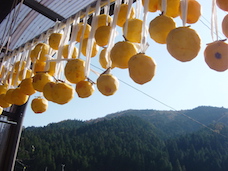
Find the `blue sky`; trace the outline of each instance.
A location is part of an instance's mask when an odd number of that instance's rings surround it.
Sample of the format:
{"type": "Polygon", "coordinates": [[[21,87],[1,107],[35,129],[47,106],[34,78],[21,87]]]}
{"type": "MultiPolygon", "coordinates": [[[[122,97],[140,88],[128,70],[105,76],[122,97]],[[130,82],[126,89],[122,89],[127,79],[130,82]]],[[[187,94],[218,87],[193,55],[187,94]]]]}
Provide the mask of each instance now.
{"type": "MultiPolygon", "coordinates": [[[[211,11],[211,1],[198,0],[202,7],[202,16],[196,24],[192,24],[191,28],[195,29],[201,38],[201,50],[197,57],[191,61],[186,63],[180,62],[173,58],[166,50],[166,45],[163,45],[156,43],[148,36],[148,42],[150,45],[146,52],[146,54],[150,56],[156,61],[157,65],[156,74],[152,81],[143,85],[139,85],[132,81],[128,74],[128,70],[115,68],[112,72],[120,81],[119,90],[112,96],[104,96],[95,88],[95,92],[91,97],[83,99],[79,98],[75,95],[74,99],[67,104],[61,105],[49,102],[48,110],[42,114],[34,114],[30,107],[31,101],[34,97],[39,95],[39,92],[30,97],[26,111],[23,126],[44,126],[49,123],[58,122],[63,120],[72,119],[87,120],[105,116],[105,115],[125,110],[132,109],[178,110],[191,109],[202,105],[228,108],[228,71],[222,72],[216,72],[208,67],[204,60],[203,52],[207,43],[213,42],[210,29],[211,11]]],[[[221,22],[226,13],[217,8],[219,35],[222,40],[226,37],[222,34],[221,26],[221,22]]],[[[100,67],[98,61],[98,56],[91,59],[91,69],[101,73],[100,67]]],[[[148,23],[160,13],[158,12],[148,14],[148,23]]],[[[94,81],[96,81],[97,75],[91,72],[89,77],[94,81]]],[[[183,25],[179,17],[175,18],[178,27],[183,25]]],[[[117,38],[116,41],[121,40],[121,38],[117,38]]]]}

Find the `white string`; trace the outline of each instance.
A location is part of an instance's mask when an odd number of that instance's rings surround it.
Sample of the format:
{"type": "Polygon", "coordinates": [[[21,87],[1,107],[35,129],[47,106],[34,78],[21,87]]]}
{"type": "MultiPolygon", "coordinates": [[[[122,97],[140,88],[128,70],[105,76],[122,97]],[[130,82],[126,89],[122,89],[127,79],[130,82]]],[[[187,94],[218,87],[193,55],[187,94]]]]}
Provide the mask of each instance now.
{"type": "Polygon", "coordinates": [[[145,52],[149,45],[146,40],[148,39],[146,39],[147,37],[147,32],[148,34],[146,27],[146,23],[148,11],[148,8],[149,0],[145,0],[144,5],[144,10],[143,21],[142,26],[141,41],[141,52],[144,53],[145,53],[145,52]]]}
{"type": "Polygon", "coordinates": [[[100,1],[102,0],[98,0],[96,4],[95,15],[94,14],[91,26],[92,27],[89,37],[87,41],[86,53],[85,68],[85,76],[88,77],[90,70],[90,65],[91,55],[93,50],[94,40],[95,29],[97,25],[97,16],[99,15],[100,11],[100,1]]]}
{"type": "Polygon", "coordinates": [[[66,23],[66,28],[65,26],[63,36],[60,42],[59,49],[56,55],[57,56],[56,71],[57,71],[56,73],[56,77],[57,79],[61,79],[61,76],[63,68],[61,60],[62,56],[62,53],[63,47],[69,39],[71,27],[71,23],[70,20],[72,19],[68,19],[66,23]]]}
{"type": "Polygon", "coordinates": [[[136,2],[136,6],[135,10],[136,14],[135,13],[136,18],[138,18],[139,20],[141,13],[141,0],[137,0],[136,2]]]}
{"type": "Polygon", "coordinates": [[[68,58],[72,58],[72,56],[75,46],[76,42],[76,38],[78,33],[79,28],[78,25],[80,18],[80,12],[78,13],[77,14],[74,19],[72,27],[73,27],[72,32],[71,39],[70,37],[70,42],[68,48],[68,58]]]}
{"type": "Polygon", "coordinates": [[[21,56],[21,53],[18,53],[14,52],[13,55],[14,56],[10,58],[9,61],[7,68],[9,69],[9,71],[7,75],[6,74],[6,78],[8,81],[9,85],[7,86],[14,87],[14,85],[12,85],[14,69],[13,64],[15,63],[15,59],[17,59],[20,54],[21,56]]]}
{"type": "Polygon", "coordinates": [[[128,20],[130,17],[130,13],[132,12],[130,12],[132,7],[133,1],[134,0],[129,0],[128,4],[128,8],[127,13],[126,22],[124,23],[123,30],[123,35],[127,35],[128,25],[128,20]]]}
{"type": "Polygon", "coordinates": [[[212,9],[211,24],[211,33],[212,39],[213,41],[218,40],[218,28],[217,17],[216,4],[216,0],[212,0],[212,9]],[[214,37],[214,30],[215,28],[216,40],[214,37]]]}
{"type": "MultiPolygon", "coordinates": [[[[8,88],[12,87],[11,86],[10,84],[12,83],[7,79],[9,78],[7,78],[12,68],[11,63],[11,58],[8,58],[6,61],[5,68],[7,68],[7,70],[4,75],[3,77],[4,83],[5,85],[7,83],[8,84],[8,88]]],[[[16,52],[13,52],[13,56],[15,53],[16,52]]]]}
{"type": "MultiPolygon", "coordinates": [[[[25,77],[28,69],[29,70],[30,70],[31,62],[31,58],[30,60],[29,54],[31,50],[31,46],[26,52],[26,58],[27,56],[26,61],[26,65],[23,71],[22,78],[23,80],[25,77]]],[[[32,76],[32,75],[31,74],[31,76],[32,76]]]]}
{"type": "Polygon", "coordinates": [[[121,4],[121,0],[116,0],[114,10],[114,14],[113,23],[112,21],[110,36],[109,41],[107,45],[107,48],[105,54],[106,61],[108,61],[107,64],[107,68],[111,67],[112,66],[112,62],[110,58],[110,51],[114,44],[114,40],[116,36],[117,32],[116,34],[116,25],[118,17],[118,16],[120,9],[121,4]]]}
{"type": "Polygon", "coordinates": [[[78,58],[80,59],[82,47],[82,43],[83,41],[86,28],[88,18],[89,10],[90,12],[90,7],[89,5],[86,9],[86,15],[83,19],[83,28],[80,39],[79,52],[78,58]]]}
{"type": "MultiPolygon", "coordinates": [[[[15,87],[19,86],[17,84],[19,81],[19,74],[21,70],[25,68],[25,65],[22,69],[23,64],[26,59],[27,55],[27,49],[26,51],[27,47],[27,44],[26,44],[24,49],[25,50],[20,53],[22,55],[20,56],[19,57],[19,62],[20,60],[18,70],[16,74],[14,85],[14,87],[15,87]]],[[[15,62],[14,63],[15,65],[15,62]]]]}
{"type": "Polygon", "coordinates": [[[4,79],[5,78],[6,70],[7,69],[6,66],[7,60],[6,62],[7,56],[4,56],[2,60],[0,69],[1,73],[1,81],[3,84],[6,83],[4,79]],[[4,67],[4,71],[3,69],[4,67]]]}
{"type": "Polygon", "coordinates": [[[161,10],[163,14],[166,14],[167,8],[167,0],[162,0],[161,3],[161,8],[162,6],[161,10]]]}
{"type": "Polygon", "coordinates": [[[188,0],[182,0],[181,3],[181,8],[182,22],[183,26],[187,25],[186,24],[187,19],[188,7],[188,0]]]}

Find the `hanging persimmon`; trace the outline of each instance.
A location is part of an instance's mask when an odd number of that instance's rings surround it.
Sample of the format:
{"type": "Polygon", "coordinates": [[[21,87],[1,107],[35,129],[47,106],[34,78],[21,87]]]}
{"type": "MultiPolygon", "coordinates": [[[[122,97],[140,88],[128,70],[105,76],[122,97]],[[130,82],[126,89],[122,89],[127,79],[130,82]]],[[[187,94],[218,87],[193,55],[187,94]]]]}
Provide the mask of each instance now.
{"type": "Polygon", "coordinates": [[[222,31],[224,35],[228,38],[228,14],[223,18],[222,23],[222,31]]]}
{"type": "MultiPolygon", "coordinates": [[[[186,1],[188,2],[187,14],[186,19],[186,23],[191,24],[196,23],[199,19],[201,15],[201,6],[199,2],[195,0],[190,0],[186,1]]],[[[179,7],[180,15],[181,19],[183,19],[182,14],[182,6],[181,8],[183,1],[181,1],[180,4],[180,9],[179,7]]]]}
{"type": "Polygon", "coordinates": [[[170,31],[167,37],[166,42],[168,52],[176,59],[183,62],[191,61],[193,59],[197,56],[200,50],[201,44],[201,40],[197,32],[189,27],[179,27],[170,31]]]}
{"type": "Polygon", "coordinates": [[[161,44],[165,44],[166,43],[166,39],[168,34],[172,29],[176,28],[176,24],[173,19],[174,18],[164,15],[160,15],[158,16],[152,20],[151,21],[149,25],[149,33],[151,38],[156,42],[161,44]]]}
{"type": "Polygon", "coordinates": [[[48,107],[48,101],[44,98],[40,97],[36,97],[38,98],[33,99],[31,103],[31,107],[33,111],[33,112],[38,114],[42,113],[46,111],[48,107]]]}
{"type": "Polygon", "coordinates": [[[228,69],[228,45],[225,41],[221,40],[213,42],[209,44],[208,44],[204,51],[204,53],[205,61],[210,68],[216,71],[220,71],[220,72],[224,71],[228,69]]]}
{"type": "Polygon", "coordinates": [[[144,53],[140,53],[131,57],[128,63],[128,66],[129,74],[133,81],[139,84],[144,84],[150,81],[151,81],[155,74],[156,68],[156,64],[154,60],[150,57],[144,54],[144,53]]]}
{"type": "Polygon", "coordinates": [[[124,69],[127,68],[128,68],[128,62],[131,57],[136,54],[137,54],[137,49],[135,45],[131,42],[127,41],[120,41],[115,44],[111,50],[110,55],[111,60],[113,64],[113,66],[124,69]]]}
{"type": "Polygon", "coordinates": [[[228,11],[228,0],[216,0],[216,3],[219,8],[225,11],[228,11]]]}

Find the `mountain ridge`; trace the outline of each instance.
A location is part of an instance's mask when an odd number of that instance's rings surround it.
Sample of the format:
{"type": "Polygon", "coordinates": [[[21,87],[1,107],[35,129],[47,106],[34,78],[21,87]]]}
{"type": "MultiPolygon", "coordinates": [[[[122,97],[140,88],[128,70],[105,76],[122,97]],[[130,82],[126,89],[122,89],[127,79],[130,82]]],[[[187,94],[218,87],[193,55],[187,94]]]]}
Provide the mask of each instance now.
{"type": "MultiPolygon", "coordinates": [[[[62,164],[66,165],[65,170],[70,171],[80,170],[87,171],[149,171],[153,170],[160,171],[187,171],[191,170],[198,171],[227,171],[228,153],[228,138],[220,135],[228,135],[228,127],[224,119],[225,117],[219,120],[224,122],[217,122],[219,117],[222,117],[228,110],[204,107],[188,111],[190,115],[198,117],[199,113],[208,117],[201,117],[203,122],[207,123],[210,128],[218,130],[218,133],[188,122],[181,123],[184,121],[182,117],[172,118],[163,117],[161,113],[154,111],[151,113],[147,111],[127,111],[124,115],[95,122],[87,122],[75,120],[68,120],[57,123],[53,123],[43,127],[37,127],[27,128],[23,130],[21,141],[17,158],[17,163],[15,171],[19,171],[26,167],[26,171],[38,171],[47,169],[50,171],[60,171],[62,164]],[[162,119],[166,119],[165,123],[162,119]]],[[[180,111],[185,113],[186,111],[180,111]]],[[[178,116],[174,113],[173,115],[178,116]]]]}

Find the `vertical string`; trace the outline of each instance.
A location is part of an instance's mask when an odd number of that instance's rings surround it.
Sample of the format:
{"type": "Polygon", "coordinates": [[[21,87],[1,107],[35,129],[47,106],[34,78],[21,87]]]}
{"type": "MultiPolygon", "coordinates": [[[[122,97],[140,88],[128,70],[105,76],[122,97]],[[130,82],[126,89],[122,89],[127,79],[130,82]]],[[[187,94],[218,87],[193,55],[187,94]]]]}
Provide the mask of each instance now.
{"type": "Polygon", "coordinates": [[[217,17],[216,4],[216,0],[212,0],[212,9],[211,24],[211,33],[212,39],[213,41],[218,40],[218,28],[217,17]],[[216,39],[214,38],[214,32],[216,36],[216,39]]]}
{"type": "MultiPolygon", "coordinates": [[[[27,53],[27,49],[26,51],[27,47],[27,44],[26,44],[23,51],[22,51],[20,56],[19,57],[19,62],[20,60],[18,71],[16,74],[14,85],[14,87],[17,87],[19,85],[17,84],[19,81],[19,74],[21,70],[22,72],[21,68],[22,70],[23,63],[26,59],[27,53]]],[[[25,70],[25,67],[24,68],[25,70]]]]}
{"type": "Polygon", "coordinates": [[[120,12],[120,6],[122,1],[120,0],[116,0],[114,10],[114,16],[113,21],[111,27],[112,29],[111,30],[109,42],[108,41],[107,48],[105,54],[106,61],[108,61],[107,65],[107,69],[108,68],[112,66],[112,62],[110,58],[110,54],[111,46],[112,48],[114,44],[114,40],[116,36],[116,26],[119,10],[120,12]]]}
{"type": "Polygon", "coordinates": [[[88,77],[90,69],[90,64],[92,49],[93,49],[94,39],[95,30],[97,23],[97,16],[99,15],[100,11],[100,1],[102,0],[98,0],[96,4],[95,15],[94,14],[91,26],[92,27],[89,37],[87,41],[86,55],[85,68],[85,76],[88,77]]]}
{"type": "Polygon", "coordinates": [[[166,14],[167,8],[167,0],[162,0],[161,3],[161,10],[163,14],[166,14]]]}
{"type": "Polygon", "coordinates": [[[84,35],[86,28],[88,18],[89,10],[90,12],[90,7],[89,5],[86,9],[86,15],[83,19],[83,28],[80,39],[79,52],[78,58],[80,59],[82,46],[82,42],[84,37],[84,35]]]}
{"type": "Polygon", "coordinates": [[[17,59],[20,54],[21,56],[21,53],[15,52],[13,53],[11,58],[9,58],[9,62],[7,67],[9,70],[7,75],[6,78],[8,80],[9,84],[10,87],[14,87],[14,85],[12,85],[12,80],[14,71],[14,67],[13,64],[14,64],[16,60],[14,59],[17,59]]]}
{"type": "MultiPolygon", "coordinates": [[[[25,77],[25,73],[26,75],[27,70],[30,70],[31,64],[31,60],[29,56],[30,52],[31,52],[31,48],[29,45],[30,49],[29,47],[28,50],[25,52],[27,52],[26,55],[27,59],[26,57],[26,64],[25,68],[23,72],[22,79],[26,78],[25,77]]],[[[31,76],[32,76],[32,75],[31,74],[31,76]]]]}
{"type": "Polygon", "coordinates": [[[123,31],[124,32],[123,35],[127,35],[128,25],[128,20],[130,17],[130,12],[132,7],[133,1],[134,0],[129,0],[127,13],[126,22],[125,21],[123,28],[124,26],[123,31]]]}
{"type": "Polygon", "coordinates": [[[181,5],[181,9],[182,13],[181,11],[182,19],[182,23],[184,27],[186,24],[187,19],[188,5],[188,0],[182,0],[181,5]]]}
{"type": "Polygon", "coordinates": [[[148,11],[148,8],[149,0],[145,0],[144,7],[143,21],[142,26],[141,41],[141,52],[144,53],[145,53],[146,49],[148,48],[148,44],[146,40],[147,36],[147,32],[148,34],[146,27],[146,23],[148,11]]]}
{"type": "Polygon", "coordinates": [[[57,79],[61,79],[62,73],[63,68],[61,60],[62,57],[62,53],[63,47],[69,39],[71,27],[71,19],[72,18],[68,19],[66,23],[66,28],[65,26],[63,36],[60,42],[59,49],[56,55],[57,56],[56,67],[56,72],[57,70],[56,75],[57,79]]]}
{"type": "MultiPolygon", "coordinates": [[[[107,4],[104,8],[104,14],[109,15],[110,5],[110,0],[108,0],[107,3],[107,4]]],[[[106,18],[106,26],[108,22],[108,18],[106,18]]]]}
{"type": "Polygon", "coordinates": [[[135,13],[136,18],[138,18],[139,20],[141,13],[141,0],[137,0],[136,3],[136,10],[135,8],[136,14],[135,13]]]}
{"type": "Polygon", "coordinates": [[[72,58],[72,54],[76,43],[76,39],[78,32],[79,28],[78,25],[80,18],[80,11],[75,17],[72,25],[73,29],[72,30],[72,34],[70,38],[70,42],[68,48],[68,58],[72,58]]]}
{"type": "Polygon", "coordinates": [[[0,69],[1,73],[1,83],[6,84],[6,80],[5,79],[7,71],[7,67],[6,66],[7,62],[6,58],[7,60],[7,56],[4,56],[2,61],[1,64],[1,71],[0,69]],[[3,69],[4,67],[4,71],[3,69]]]}

